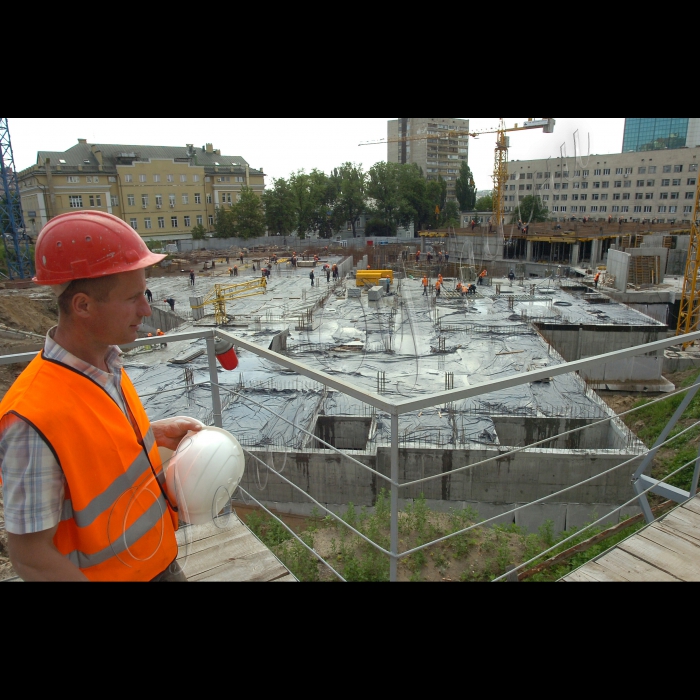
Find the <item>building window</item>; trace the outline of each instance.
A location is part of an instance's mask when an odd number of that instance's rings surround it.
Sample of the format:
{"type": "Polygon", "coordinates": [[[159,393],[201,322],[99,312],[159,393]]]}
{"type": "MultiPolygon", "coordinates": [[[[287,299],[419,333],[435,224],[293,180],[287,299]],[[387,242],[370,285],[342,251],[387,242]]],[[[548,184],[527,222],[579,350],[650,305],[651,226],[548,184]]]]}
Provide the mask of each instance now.
{"type": "Polygon", "coordinates": [[[154,183],[158,183],[162,180],[161,179],[159,174],[154,174],[153,179],[154,183]]]}
{"type": "Polygon", "coordinates": [[[614,213],[619,213],[620,209],[620,207],[618,206],[612,206],[611,211],[614,213]]]}
{"type": "Polygon", "coordinates": [[[664,165],[663,168],[663,173],[670,173],[671,171],[671,165],[664,165]]]}
{"type": "Polygon", "coordinates": [[[655,185],[655,180],[647,180],[646,185],[648,187],[654,187],[655,185]]]}
{"type": "Polygon", "coordinates": [[[90,206],[93,207],[95,206],[100,207],[102,206],[101,195],[91,195],[89,196],[90,202],[90,206]]]}
{"type": "Polygon", "coordinates": [[[601,174],[601,169],[595,169],[594,172],[594,176],[600,176],[601,174]]]}
{"type": "Polygon", "coordinates": [[[609,181],[603,181],[602,184],[602,188],[609,188],[609,181]]]}
{"type": "Polygon", "coordinates": [[[636,186],[639,187],[644,187],[645,181],[643,180],[637,180],[636,186]]]}
{"type": "Polygon", "coordinates": [[[112,208],[113,207],[117,207],[119,204],[118,197],[113,195],[111,195],[110,199],[112,208]]]}
{"type": "Polygon", "coordinates": [[[644,166],[638,168],[638,174],[646,174],[646,167],[644,166]]]}
{"type": "Polygon", "coordinates": [[[670,186],[670,179],[662,179],[661,181],[661,185],[662,187],[666,187],[670,186]]]}
{"type": "Polygon", "coordinates": [[[675,165],[673,169],[673,172],[676,173],[681,173],[683,170],[683,166],[681,165],[675,165]]]}
{"type": "Polygon", "coordinates": [[[644,207],[644,213],[651,213],[652,211],[652,206],[646,205],[644,207]]]}
{"type": "Polygon", "coordinates": [[[183,182],[187,182],[187,175],[183,174],[181,174],[180,177],[180,182],[185,183],[183,182]]]}
{"type": "Polygon", "coordinates": [[[191,225],[191,221],[189,216],[185,216],[184,219],[184,227],[186,228],[190,228],[191,225]]]}
{"type": "Polygon", "coordinates": [[[620,193],[614,193],[613,196],[613,200],[615,200],[617,201],[621,199],[621,197],[620,193]]]}
{"type": "Polygon", "coordinates": [[[129,206],[135,206],[135,195],[131,195],[131,194],[127,196],[127,201],[129,206]]]}
{"type": "Polygon", "coordinates": [[[681,179],[673,179],[673,183],[672,183],[674,187],[677,186],[681,186],[681,179]]]}
{"type": "Polygon", "coordinates": [[[189,198],[188,194],[183,194],[182,197],[182,201],[183,205],[188,205],[189,203],[189,198]]]}
{"type": "Polygon", "coordinates": [[[595,192],[592,196],[592,198],[594,201],[598,201],[600,199],[600,195],[596,193],[595,192]]]}
{"type": "Polygon", "coordinates": [[[654,198],[653,193],[649,192],[645,193],[645,199],[648,200],[652,199],[654,198]]]}
{"type": "Polygon", "coordinates": [[[579,195],[577,194],[573,194],[572,197],[572,201],[577,201],[579,199],[579,195]]]}
{"type": "Polygon", "coordinates": [[[648,174],[656,174],[657,170],[656,166],[649,166],[648,169],[648,174]]]}
{"type": "Polygon", "coordinates": [[[561,195],[561,200],[563,201],[567,201],[568,195],[561,195]]]}
{"type": "Polygon", "coordinates": [[[680,193],[678,192],[671,192],[671,199],[674,200],[680,199],[680,193]]]}
{"type": "Polygon", "coordinates": [[[126,183],[130,183],[133,182],[133,176],[132,174],[129,174],[125,175],[125,181],[126,183]]]}
{"type": "Polygon", "coordinates": [[[633,168],[632,167],[629,167],[625,168],[625,174],[628,175],[632,174],[633,170],[633,168]]]}
{"type": "Polygon", "coordinates": [[[577,213],[578,211],[578,207],[576,206],[571,206],[570,211],[573,213],[577,213]]]}
{"type": "Polygon", "coordinates": [[[178,217],[176,216],[172,216],[171,219],[171,227],[173,228],[177,228],[178,226],[178,217]]]}
{"type": "Polygon", "coordinates": [[[662,192],[659,194],[659,198],[662,200],[666,200],[670,197],[668,197],[668,192],[662,192]]]}
{"type": "Polygon", "coordinates": [[[206,202],[207,204],[211,204],[212,202],[212,197],[211,193],[207,193],[206,198],[206,202]]]}
{"type": "Polygon", "coordinates": [[[176,198],[175,194],[170,194],[169,197],[169,206],[172,208],[174,208],[176,204],[176,198]]]}
{"type": "Polygon", "coordinates": [[[593,188],[596,189],[600,189],[601,185],[600,182],[593,182],[593,188]]]}
{"type": "Polygon", "coordinates": [[[684,206],[683,214],[688,214],[692,213],[692,206],[688,205],[689,206],[684,206]]]}
{"type": "Polygon", "coordinates": [[[142,206],[143,208],[147,208],[149,204],[149,196],[145,194],[144,193],[141,197],[142,201],[142,206]]]}
{"type": "Polygon", "coordinates": [[[589,183],[587,182],[582,182],[581,185],[581,189],[588,189],[589,183]]]}
{"type": "Polygon", "coordinates": [[[80,182],[80,178],[77,176],[67,176],[66,181],[70,184],[76,184],[80,182]]]}
{"type": "Polygon", "coordinates": [[[152,229],[152,225],[151,218],[149,217],[147,217],[144,219],[145,229],[149,230],[152,229]]]}
{"type": "Polygon", "coordinates": [[[621,188],[622,186],[622,181],[615,181],[614,183],[614,187],[617,188],[621,188]]]}
{"type": "Polygon", "coordinates": [[[214,219],[213,215],[208,215],[208,223],[210,227],[213,226],[214,220],[214,219]]]}
{"type": "Polygon", "coordinates": [[[696,178],[688,178],[687,183],[688,186],[695,186],[697,182],[696,178]]]}
{"type": "Polygon", "coordinates": [[[158,217],[158,228],[160,229],[164,229],[165,227],[165,221],[164,217],[158,217]]]}
{"type": "Polygon", "coordinates": [[[69,195],[69,204],[70,208],[83,208],[82,196],[80,195],[69,195]]]}
{"type": "Polygon", "coordinates": [[[678,207],[675,205],[669,207],[669,213],[677,213],[677,211],[678,207]]]}
{"type": "Polygon", "coordinates": [[[138,228],[138,224],[136,220],[137,219],[129,219],[129,224],[134,230],[135,232],[138,228]]]}
{"type": "Polygon", "coordinates": [[[601,196],[601,200],[606,201],[604,200],[608,200],[609,195],[607,194],[602,194],[601,196]]]}
{"type": "Polygon", "coordinates": [[[658,212],[661,213],[666,213],[667,209],[668,208],[664,205],[662,205],[658,207],[658,212]]]}
{"type": "Polygon", "coordinates": [[[642,209],[641,205],[638,205],[634,206],[634,213],[641,213],[642,209]]]}
{"type": "Polygon", "coordinates": [[[195,174],[194,176],[193,174],[193,182],[199,182],[200,178],[199,175],[195,174]]]}
{"type": "Polygon", "coordinates": [[[607,206],[600,206],[599,211],[605,213],[603,212],[607,212],[607,206]]]}
{"type": "Polygon", "coordinates": [[[589,175],[589,170],[583,170],[582,175],[584,177],[588,177],[589,175]]]}
{"type": "Polygon", "coordinates": [[[565,206],[561,206],[560,209],[561,212],[565,212],[567,211],[567,207],[565,206]]]}
{"type": "Polygon", "coordinates": [[[636,192],[638,193],[635,193],[635,198],[636,200],[640,200],[644,198],[644,194],[640,192],[636,192]]]}
{"type": "Polygon", "coordinates": [[[585,213],[587,208],[586,206],[581,206],[579,210],[580,210],[581,213],[585,213]]]}
{"type": "Polygon", "coordinates": [[[524,191],[525,187],[522,183],[521,185],[518,186],[519,191],[524,191]]]}
{"type": "Polygon", "coordinates": [[[174,182],[174,177],[172,174],[168,174],[167,177],[167,182],[171,183],[174,182]]]}
{"type": "Polygon", "coordinates": [[[537,172],[537,176],[536,174],[537,179],[542,179],[543,177],[543,176],[542,172],[537,172]]]}
{"type": "Polygon", "coordinates": [[[201,194],[199,193],[195,193],[194,197],[195,199],[195,204],[201,204],[201,194]]]}
{"type": "Polygon", "coordinates": [[[581,201],[586,201],[587,199],[587,194],[581,194],[580,197],[581,201]]]}
{"type": "Polygon", "coordinates": [[[629,206],[622,206],[621,209],[622,213],[628,213],[629,211],[629,206]]]}
{"type": "Polygon", "coordinates": [[[612,174],[610,168],[605,168],[603,172],[603,174],[604,176],[612,174]]]}
{"type": "Polygon", "coordinates": [[[686,192],[685,197],[687,199],[694,199],[695,195],[695,193],[693,192],[686,192]]]}
{"type": "Polygon", "coordinates": [[[116,183],[117,181],[116,177],[112,176],[109,176],[108,181],[111,183],[116,183]]]}
{"type": "Polygon", "coordinates": [[[691,172],[697,172],[698,170],[698,164],[696,163],[692,164],[690,164],[688,169],[690,173],[691,172]]]}
{"type": "Polygon", "coordinates": [[[155,196],[155,201],[157,209],[162,207],[162,195],[158,194],[156,195],[155,196]]]}
{"type": "Polygon", "coordinates": [[[203,216],[201,215],[197,215],[196,219],[197,225],[203,225],[203,216]]]}
{"type": "Polygon", "coordinates": [[[139,180],[141,183],[145,183],[146,181],[146,175],[144,174],[140,174],[139,176],[139,180]]]}
{"type": "Polygon", "coordinates": [[[596,206],[592,206],[591,209],[591,213],[596,213],[598,211],[598,207],[596,206]]]}
{"type": "Polygon", "coordinates": [[[616,175],[622,175],[623,173],[623,168],[619,167],[620,168],[616,168],[616,175]]]}

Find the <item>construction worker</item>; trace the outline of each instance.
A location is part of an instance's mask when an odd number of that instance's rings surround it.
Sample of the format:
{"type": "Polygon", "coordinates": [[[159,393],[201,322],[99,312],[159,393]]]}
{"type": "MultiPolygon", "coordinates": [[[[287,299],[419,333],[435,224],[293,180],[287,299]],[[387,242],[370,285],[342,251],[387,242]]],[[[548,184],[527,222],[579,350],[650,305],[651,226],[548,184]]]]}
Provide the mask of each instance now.
{"type": "Polygon", "coordinates": [[[163,300],[165,304],[166,303],[171,307],[171,311],[174,312],[175,300],[175,299],[171,297],[163,300]]]}
{"type": "MultiPolygon", "coordinates": [[[[165,335],[165,333],[160,330],[162,329],[157,329],[156,334],[156,335],[160,337],[165,335]]],[[[164,342],[160,344],[161,349],[162,348],[166,348],[167,347],[167,343],[164,342]]]]}
{"type": "Polygon", "coordinates": [[[428,296],[428,291],[429,283],[427,275],[424,275],[422,279],[423,291],[423,296],[428,296]]]}
{"type": "Polygon", "coordinates": [[[240,263],[242,267],[244,262],[244,257],[242,251],[239,255],[240,263]]]}
{"type": "Polygon", "coordinates": [[[458,281],[456,285],[456,290],[461,296],[463,292],[462,284],[461,281],[458,281]]]}
{"type": "Polygon", "coordinates": [[[333,280],[337,280],[339,276],[339,272],[337,264],[333,264],[332,268],[333,280]]]}
{"type": "Polygon", "coordinates": [[[439,273],[438,278],[438,280],[442,286],[443,283],[443,277],[441,273],[439,273]]]}
{"type": "Polygon", "coordinates": [[[150,305],[153,299],[153,295],[151,291],[147,288],[145,291],[145,295],[150,305]]]}
{"type": "Polygon", "coordinates": [[[230,278],[231,277],[233,276],[233,268],[229,267],[228,270],[230,278]]]}
{"type": "Polygon", "coordinates": [[[483,269],[481,273],[479,274],[478,283],[479,285],[483,285],[484,281],[488,274],[486,269],[483,269]]]}
{"type": "Polygon", "coordinates": [[[513,269],[511,268],[509,272],[508,277],[510,285],[508,286],[512,287],[513,286],[513,282],[515,278],[515,274],[513,269]]]}
{"type": "Polygon", "coordinates": [[[598,271],[595,276],[594,281],[595,287],[597,290],[599,280],[600,278],[600,271],[598,271]]]}
{"type": "Polygon", "coordinates": [[[416,263],[419,263],[420,261],[420,255],[421,255],[420,251],[416,251],[415,258],[416,263]]]}
{"type": "Polygon", "coordinates": [[[238,268],[235,264],[233,267],[233,276],[236,277],[238,276],[238,268]]]}
{"type": "Polygon", "coordinates": [[[190,285],[193,286],[195,285],[195,274],[193,269],[190,269],[189,276],[190,281],[190,285]]]}
{"type": "Polygon", "coordinates": [[[315,281],[315,277],[314,272],[315,271],[311,270],[309,277],[311,281],[311,287],[314,287],[315,281]]]}
{"type": "Polygon", "coordinates": [[[442,283],[439,278],[435,283],[436,297],[439,298],[440,296],[442,283]]]}
{"type": "Polygon", "coordinates": [[[36,283],[50,286],[58,298],[59,324],[48,331],[43,351],[32,360],[6,394],[0,405],[0,458],[9,554],[12,565],[23,580],[170,581],[186,579],[175,561],[178,549],[175,534],[177,524],[176,503],[169,502],[161,485],[164,477],[158,446],[175,450],[188,431],[200,431],[200,422],[181,416],[151,423],[128,376],[122,370],[118,345],[135,341],[142,319],[152,314],[145,297],[145,268],[160,262],[166,256],[151,253],[139,235],[129,225],[109,213],[92,210],[67,213],[54,217],[40,232],[35,250],[36,283]],[[69,246],[57,247],[64,241],[75,241],[69,246]]]}
{"type": "Polygon", "coordinates": [[[476,287],[473,283],[469,285],[467,292],[468,295],[476,295],[477,289],[476,291],[476,287]]]}

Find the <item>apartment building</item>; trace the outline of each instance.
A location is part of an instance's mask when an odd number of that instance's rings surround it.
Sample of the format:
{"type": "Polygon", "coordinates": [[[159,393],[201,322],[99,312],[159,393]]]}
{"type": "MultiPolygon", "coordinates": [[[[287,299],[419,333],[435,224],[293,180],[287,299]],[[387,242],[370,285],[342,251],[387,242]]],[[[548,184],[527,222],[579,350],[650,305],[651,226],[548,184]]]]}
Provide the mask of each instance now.
{"type": "Polygon", "coordinates": [[[571,158],[554,158],[524,161],[511,161],[508,166],[509,178],[507,189],[506,211],[517,215],[518,203],[527,195],[537,195],[548,208],[553,219],[563,220],[587,217],[594,220],[623,219],[636,222],[647,220],[662,223],[690,223],[695,200],[700,159],[700,147],[634,152],[571,158]]]}
{"type": "Polygon", "coordinates": [[[19,173],[20,192],[27,230],[30,235],[37,235],[50,218],[64,212],[94,209],[112,213],[128,223],[146,239],[173,240],[190,238],[192,228],[199,224],[213,232],[216,207],[234,204],[239,198],[242,187],[248,186],[261,196],[265,186],[263,169],[252,169],[241,156],[226,156],[209,144],[197,149],[191,143],[183,147],[88,144],[85,139],[79,139],[77,144],[64,152],[39,151],[36,164],[19,173]]]}
{"type": "Polygon", "coordinates": [[[421,167],[428,180],[437,180],[440,175],[447,183],[447,200],[456,201],[455,187],[462,161],[468,161],[469,137],[469,120],[452,118],[403,118],[388,121],[388,162],[403,163],[414,163],[421,167]],[[456,135],[448,136],[449,132],[461,132],[456,135]]]}

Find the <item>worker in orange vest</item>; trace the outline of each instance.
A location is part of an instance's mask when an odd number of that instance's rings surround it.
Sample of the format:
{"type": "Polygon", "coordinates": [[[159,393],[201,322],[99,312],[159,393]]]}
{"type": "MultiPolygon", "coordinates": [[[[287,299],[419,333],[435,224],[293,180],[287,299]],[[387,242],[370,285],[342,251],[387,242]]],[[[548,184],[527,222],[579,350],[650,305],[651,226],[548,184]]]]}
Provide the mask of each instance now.
{"type": "Polygon", "coordinates": [[[436,293],[436,297],[440,297],[442,282],[438,279],[435,284],[436,293]]]}
{"type": "Polygon", "coordinates": [[[438,276],[438,280],[442,286],[443,281],[443,277],[440,272],[440,274],[438,276]]]}
{"type": "Polygon", "coordinates": [[[484,279],[486,278],[487,274],[487,270],[485,269],[480,273],[479,277],[478,282],[479,285],[483,285],[484,279]]]}
{"type": "Polygon", "coordinates": [[[419,263],[420,259],[420,255],[421,255],[420,251],[416,251],[415,257],[416,263],[419,263]]]}
{"type": "Polygon", "coordinates": [[[57,215],[41,230],[35,246],[36,283],[50,286],[58,298],[59,324],[48,332],[43,351],[31,361],[0,402],[0,448],[6,524],[10,562],[23,580],[141,581],[186,580],[176,561],[177,504],[170,501],[162,485],[164,474],[158,446],[175,450],[186,433],[202,429],[201,423],[185,416],[150,422],[132,382],[121,367],[119,346],[134,341],[143,318],[152,314],[143,292],[146,287],[145,268],[160,262],[166,256],[150,252],[140,237],[127,223],[109,213],[92,210],[57,215]],[[70,240],[75,243],[58,249],[57,243],[70,240]]]}
{"type": "Polygon", "coordinates": [[[595,288],[597,289],[599,280],[600,278],[600,272],[597,272],[594,279],[595,288]]]}
{"type": "Polygon", "coordinates": [[[462,290],[462,286],[461,281],[458,281],[456,285],[456,290],[461,296],[463,292],[462,290]]]}
{"type": "Polygon", "coordinates": [[[423,275],[425,276],[422,279],[423,291],[423,295],[426,296],[428,295],[428,291],[429,283],[427,275],[423,275]]]}

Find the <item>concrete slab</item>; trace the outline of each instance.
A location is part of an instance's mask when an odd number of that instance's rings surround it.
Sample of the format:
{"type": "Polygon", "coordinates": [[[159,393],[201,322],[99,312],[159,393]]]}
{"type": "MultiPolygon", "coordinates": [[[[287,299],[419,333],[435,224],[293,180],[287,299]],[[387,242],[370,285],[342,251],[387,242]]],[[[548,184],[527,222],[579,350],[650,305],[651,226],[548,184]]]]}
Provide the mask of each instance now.
{"type": "Polygon", "coordinates": [[[552,521],[554,534],[558,534],[562,532],[566,529],[566,522],[567,504],[552,504],[542,503],[534,505],[522,510],[516,511],[515,516],[515,524],[530,533],[536,533],[541,526],[547,521],[552,521]]]}

